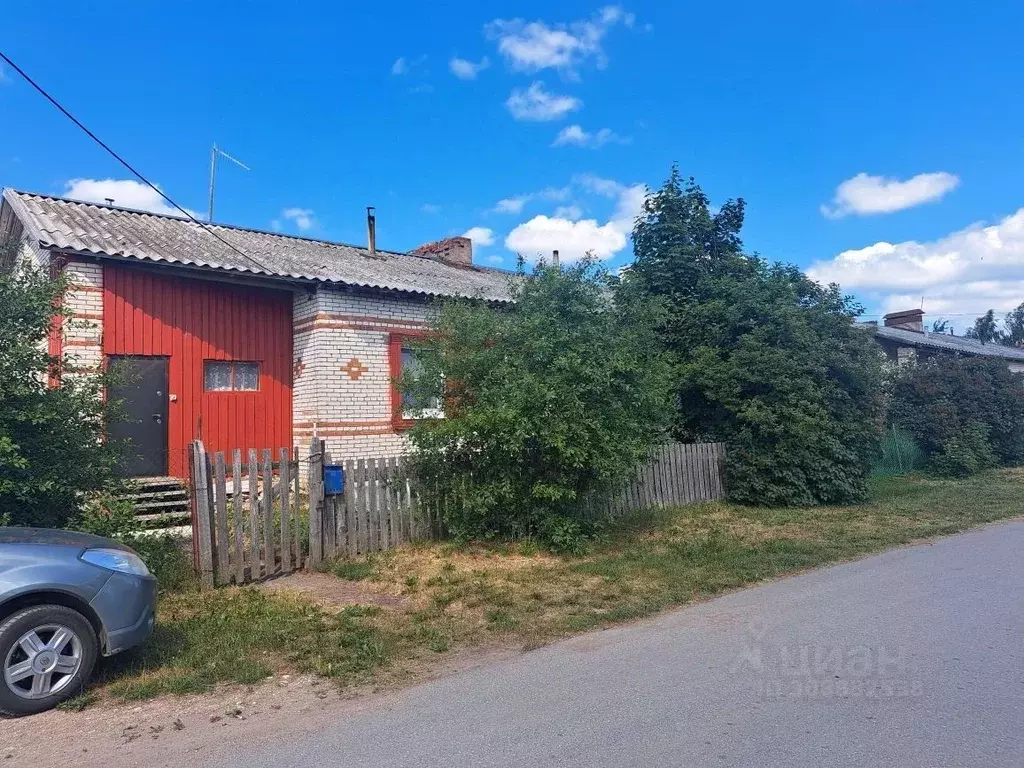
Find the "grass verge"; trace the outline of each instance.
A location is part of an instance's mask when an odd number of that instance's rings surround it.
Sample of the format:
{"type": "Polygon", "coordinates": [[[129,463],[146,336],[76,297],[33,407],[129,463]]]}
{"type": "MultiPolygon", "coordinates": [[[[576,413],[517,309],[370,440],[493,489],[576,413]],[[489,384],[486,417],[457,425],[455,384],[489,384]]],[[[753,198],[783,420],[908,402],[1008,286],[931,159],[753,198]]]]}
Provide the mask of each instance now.
{"type": "Polygon", "coordinates": [[[436,667],[452,652],[487,645],[532,648],[567,635],[634,619],[769,578],[851,558],[926,537],[947,534],[1020,514],[1024,507],[1024,470],[1001,470],[958,482],[918,477],[876,478],[869,503],[854,506],[810,508],[754,508],[718,503],[650,512],[619,521],[585,557],[560,557],[541,552],[530,542],[499,546],[420,545],[335,564],[337,577],[359,581],[375,592],[402,598],[396,605],[327,609],[302,598],[282,596],[253,588],[200,592],[190,588],[168,593],[161,600],[157,630],[151,643],[106,662],[99,671],[99,696],[121,700],[205,690],[220,682],[250,684],[282,671],[310,672],[334,678],[343,686],[400,684],[436,667]]]}

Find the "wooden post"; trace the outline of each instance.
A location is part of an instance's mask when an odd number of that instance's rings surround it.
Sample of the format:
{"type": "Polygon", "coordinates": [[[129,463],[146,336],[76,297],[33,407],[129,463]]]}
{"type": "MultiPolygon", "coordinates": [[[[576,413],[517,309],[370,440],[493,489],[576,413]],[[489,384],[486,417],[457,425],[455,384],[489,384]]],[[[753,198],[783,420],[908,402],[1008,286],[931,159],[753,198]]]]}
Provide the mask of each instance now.
{"type": "Polygon", "coordinates": [[[354,481],[358,483],[357,492],[358,544],[359,554],[368,555],[370,545],[369,510],[369,485],[366,459],[359,459],[357,463],[354,481]]]}
{"type": "Polygon", "coordinates": [[[248,473],[247,480],[249,496],[250,559],[249,566],[249,580],[254,581],[258,579],[260,574],[259,503],[258,497],[259,469],[256,449],[249,449],[248,456],[248,473]]]}
{"type": "Polygon", "coordinates": [[[275,524],[273,508],[273,458],[271,449],[263,449],[263,477],[262,494],[264,565],[264,576],[270,576],[276,571],[275,556],[275,524]]]}
{"type": "Polygon", "coordinates": [[[286,573],[291,571],[291,552],[290,517],[291,513],[290,496],[290,456],[287,448],[281,448],[279,452],[280,462],[280,492],[281,526],[281,570],[286,573]]]}
{"type": "MultiPolygon", "coordinates": [[[[324,520],[323,553],[324,559],[332,559],[336,553],[337,525],[337,517],[336,496],[332,495],[329,497],[324,493],[324,520]]],[[[334,463],[330,452],[324,451],[324,464],[329,465],[334,463]]]]}
{"type": "Polygon", "coordinates": [[[315,568],[321,562],[323,555],[323,530],[324,516],[323,475],[324,441],[313,437],[310,446],[308,476],[309,508],[309,534],[310,542],[309,565],[315,568]]]}
{"type": "Polygon", "coordinates": [[[228,536],[227,511],[226,476],[225,460],[223,452],[219,452],[215,454],[214,465],[215,481],[216,537],[216,558],[217,570],[215,576],[215,582],[222,585],[230,582],[229,557],[230,546],[228,536]]]}
{"type": "Polygon", "coordinates": [[[244,584],[244,574],[245,568],[243,551],[244,525],[244,517],[243,496],[241,487],[242,477],[242,467],[241,452],[238,448],[233,451],[232,471],[233,475],[232,500],[234,519],[234,532],[235,580],[236,584],[244,584]]]}
{"type": "Polygon", "coordinates": [[[301,533],[302,529],[300,522],[300,512],[301,488],[299,450],[297,446],[293,448],[292,455],[294,459],[291,466],[293,487],[292,492],[292,518],[294,534],[294,568],[299,569],[303,564],[303,542],[301,533]]]}
{"type": "Polygon", "coordinates": [[[345,550],[347,555],[351,557],[356,556],[358,547],[357,536],[357,527],[355,484],[355,462],[349,458],[344,465],[345,486],[344,490],[345,508],[345,525],[346,531],[345,550]]]}
{"type": "Polygon", "coordinates": [[[194,473],[193,480],[196,496],[196,530],[197,538],[195,545],[198,554],[201,583],[204,588],[212,588],[214,584],[213,546],[211,524],[211,509],[207,469],[208,465],[205,449],[201,441],[193,441],[193,461],[194,473]]]}

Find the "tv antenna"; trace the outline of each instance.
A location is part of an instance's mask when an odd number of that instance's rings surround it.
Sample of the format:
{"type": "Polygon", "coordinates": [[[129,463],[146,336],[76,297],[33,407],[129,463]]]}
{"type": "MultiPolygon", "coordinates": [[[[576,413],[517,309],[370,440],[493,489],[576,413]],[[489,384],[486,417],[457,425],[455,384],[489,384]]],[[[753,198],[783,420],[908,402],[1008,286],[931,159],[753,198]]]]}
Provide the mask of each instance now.
{"type": "Polygon", "coordinates": [[[211,149],[209,196],[208,221],[213,222],[215,190],[217,161],[218,156],[222,156],[248,172],[252,170],[242,162],[226,153],[214,143],[211,149]]]}

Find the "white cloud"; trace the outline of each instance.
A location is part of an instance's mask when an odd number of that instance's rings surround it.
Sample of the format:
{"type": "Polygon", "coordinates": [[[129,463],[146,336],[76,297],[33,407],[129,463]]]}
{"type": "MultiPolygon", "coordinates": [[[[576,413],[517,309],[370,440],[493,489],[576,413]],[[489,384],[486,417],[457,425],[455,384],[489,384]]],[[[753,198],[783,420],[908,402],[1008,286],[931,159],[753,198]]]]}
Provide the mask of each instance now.
{"type": "Polygon", "coordinates": [[[470,239],[473,243],[474,247],[484,247],[492,245],[495,240],[495,234],[493,230],[489,228],[477,226],[471,228],[465,232],[462,236],[470,239]]]}
{"type": "Polygon", "coordinates": [[[557,202],[566,200],[571,193],[570,187],[549,187],[536,192],[523,194],[499,200],[490,211],[497,213],[520,213],[526,204],[534,200],[551,201],[557,202]]]}
{"type": "Polygon", "coordinates": [[[513,229],[506,238],[505,244],[508,249],[521,254],[528,260],[549,256],[553,250],[558,250],[562,259],[569,261],[578,259],[589,253],[600,259],[609,258],[626,246],[626,236],[611,222],[601,225],[594,219],[576,221],[539,215],[513,229]]]}
{"type": "Polygon", "coordinates": [[[853,214],[862,216],[895,212],[937,200],[958,186],[960,178],[947,172],[921,173],[905,181],[862,173],[844,181],[838,186],[831,205],[822,205],[820,210],[827,218],[838,218],[853,214]]]}
{"type": "Polygon", "coordinates": [[[542,21],[527,22],[522,19],[497,19],[484,26],[486,36],[497,43],[498,50],[513,70],[531,73],[550,68],[558,71],[568,79],[578,79],[578,67],[591,60],[599,69],[607,65],[607,58],[602,48],[602,40],[610,29],[618,24],[631,27],[635,20],[635,16],[612,4],[601,9],[589,19],[565,24],[552,24],[542,21]]]}
{"type": "Polygon", "coordinates": [[[449,68],[452,74],[460,79],[467,80],[475,79],[480,72],[490,66],[490,60],[485,56],[478,63],[473,61],[457,57],[453,57],[449,62],[449,68]]]}
{"type": "Polygon", "coordinates": [[[293,207],[282,210],[281,216],[287,220],[293,221],[300,232],[305,232],[313,228],[317,223],[315,213],[312,209],[293,207]]]}
{"type": "Polygon", "coordinates": [[[591,192],[607,197],[613,197],[617,195],[624,189],[623,185],[616,181],[602,178],[591,174],[579,174],[573,177],[573,182],[578,185],[591,192]]]}
{"type": "MultiPolygon", "coordinates": [[[[99,180],[79,178],[66,181],[64,196],[73,199],[104,204],[111,198],[116,206],[166,215],[183,216],[182,212],[166,202],[157,191],[146,185],[133,180],[119,180],[111,179],[99,180]]],[[[194,211],[188,210],[191,216],[199,218],[194,211]]]]}
{"type": "Polygon", "coordinates": [[[528,196],[521,196],[517,197],[503,199],[498,201],[492,210],[498,213],[519,213],[523,208],[528,200],[528,196]]]}
{"type": "Polygon", "coordinates": [[[424,213],[433,215],[440,213],[442,209],[440,205],[433,204],[429,203],[425,203],[420,206],[420,210],[424,213]]]}
{"type": "Polygon", "coordinates": [[[400,57],[393,62],[390,73],[394,76],[403,77],[407,76],[413,79],[422,79],[427,77],[429,73],[425,65],[428,58],[425,53],[414,58],[400,57]]]}
{"type": "Polygon", "coordinates": [[[551,145],[556,147],[570,145],[588,148],[598,148],[609,143],[629,143],[630,138],[620,136],[608,128],[602,128],[595,132],[589,132],[585,130],[578,124],[573,124],[562,129],[551,145]]]}
{"type": "Polygon", "coordinates": [[[588,252],[601,259],[607,259],[625,248],[635,220],[641,209],[647,188],[642,184],[628,185],[586,174],[577,178],[576,183],[589,191],[615,200],[615,207],[608,221],[602,225],[595,219],[579,219],[580,209],[575,205],[559,207],[551,217],[540,215],[514,228],[507,237],[505,243],[507,248],[531,260],[541,256],[548,257],[553,250],[559,250],[561,258],[566,261],[578,260],[588,252]]]}
{"type": "Polygon", "coordinates": [[[496,255],[491,255],[487,257],[488,262],[495,265],[502,264],[504,260],[502,256],[496,255]]]}
{"type": "Polygon", "coordinates": [[[526,89],[514,88],[506,102],[506,107],[515,119],[526,121],[549,121],[559,119],[570,112],[580,109],[583,103],[579,98],[567,95],[553,94],[546,91],[542,82],[536,80],[526,89]]]}
{"type": "Polygon", "coordinates": [[[993,225],[975,224],[930,242],[907,241],[899,243],[879,242],[861,249],[844,251],[831,260],[815,262],[808,270],[809,276],[821,282],[838,282],[844,290],[859,292],[864,299],[877,303],[887,311],[919,307],[924,298],[924,309],[930,314],[980,314],[989,308],[1002,312],[1014,308],[1024,297],[1024,207],[993,225]]]}

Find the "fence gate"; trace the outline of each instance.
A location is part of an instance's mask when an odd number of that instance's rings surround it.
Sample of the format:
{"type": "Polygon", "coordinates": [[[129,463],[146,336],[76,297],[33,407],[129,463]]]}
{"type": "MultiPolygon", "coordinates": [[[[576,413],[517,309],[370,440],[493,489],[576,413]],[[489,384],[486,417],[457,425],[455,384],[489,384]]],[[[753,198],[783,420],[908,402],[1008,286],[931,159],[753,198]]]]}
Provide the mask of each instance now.
{"type": "Polygon", "coordinates": [[[204,587],[232,583],[242,584],[302,568],[308,553],[308,540],[303,531],[307,518],[301,503],[299,464],[296,451],[288,448],[241,451],[237,449],[227,458],[222,451],[209,456],[200,440],[190,445],[191,494],[193,509],[193,537],[196,562],[204,587]]]}

